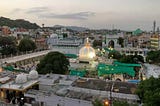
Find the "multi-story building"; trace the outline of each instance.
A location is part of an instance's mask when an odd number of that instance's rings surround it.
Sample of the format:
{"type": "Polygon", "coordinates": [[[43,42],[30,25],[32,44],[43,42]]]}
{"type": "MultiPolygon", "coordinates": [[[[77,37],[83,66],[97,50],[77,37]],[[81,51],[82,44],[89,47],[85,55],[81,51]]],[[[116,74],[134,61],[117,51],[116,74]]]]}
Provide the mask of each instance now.
{"type": "Polygon", "coordinates": [[[44,50],[48,49],[48,47],[47,43],[46,38],[42,38],[44,37],[40,38],[36,38],[35,41],[35,42],[37,49],[38,50],[44,50]]]}
{"type": "Polygon", "coordinates": [[[128,38],[128,47],[138,47],[139,43],[138,45],[138,37],[136,36],[132,36],[128,38]]]}
{"type": "Polygon", "coordinates": [[[160,35],[159,34],[156,34],[152,35],[150,39],[151,47],[153,49],[160,49],[160,35]]]}
{"type": "Polygon", "coordinates": [[[60,38],[59,35],[55,34],[53,34],[48,38],[47,43],[49,47],[49,49],[52,49],[54,51],[58,51],[64,53],[69,53],[78,54],[80,48],[83,43],[83,39],[82,38],[71,36],[73,37],[60,38]]]}
{"type": "Polygon", "coordinates": [[[7,35],[11,34],[10,28],[7,26],[3,26],[2,29],[2,35],[7,35]]]}
{"type": "Polygon", "coordinates": [[[47,42],[49,45],[56,46],[67,46],[69,47],[74,46],[72,47],[76,46],[74,47],[80,46],[83,42],[84,41],[80,38],[76,37],[70,37],[62,38],[60,37],[59,39],[59,35],[55,34],[52,34],[50,37],[50,39],[49,37],[47,42]]]}
{"type": "Polygon", "coordinates": [[[138,36],[138,46],[141,48],[149,48],[150,44],[150,35],[148,34],[143,34],[140,36],[138,36]]]}
{"type": "MultiPolygon", "coordinates": [[[[60,28],[62,29],[57,29],[55,32],[56,34],[61,35],[62,39],[64,37],[69,37],[70,33],[69,30],[68,32],[66,28],[60,28]]],[[[60,37],[60,36],[59,35],[59,37],[60,37]]]]}
{"type": "Polygon", "coordinates": [[[144,58],[144,60],[146,60],[146,56],[148,51],[150,50],[146,49],[138,48],[133,48],[129,47],[131,48],[117,48],[115,49],[121,53],[121,54],[130,55],[137,55],[135,54],[143,56],[144,58]]]}

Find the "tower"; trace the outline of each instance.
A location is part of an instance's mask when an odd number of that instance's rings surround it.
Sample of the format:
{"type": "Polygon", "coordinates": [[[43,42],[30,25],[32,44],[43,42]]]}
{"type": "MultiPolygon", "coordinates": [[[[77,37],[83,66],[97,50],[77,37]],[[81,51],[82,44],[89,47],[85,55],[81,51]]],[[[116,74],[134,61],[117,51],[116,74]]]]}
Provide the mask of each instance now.
{"type": "Polygon", "coordinates": [[[156,21],[154,21],[153,24],[153,32],[155,35],[156,25],[156,21]]]}
{"type": "Polygon", "coordinates": [[[42,28],[44,28],[44,24],[42,24],[42,28]]]}

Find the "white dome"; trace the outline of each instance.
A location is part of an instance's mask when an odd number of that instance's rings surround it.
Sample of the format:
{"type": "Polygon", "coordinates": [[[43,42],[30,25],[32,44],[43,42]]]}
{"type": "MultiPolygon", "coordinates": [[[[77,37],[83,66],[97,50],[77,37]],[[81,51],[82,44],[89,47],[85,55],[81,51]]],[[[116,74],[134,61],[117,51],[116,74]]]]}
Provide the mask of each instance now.
{"type": "Polygon", "coordinates": [[[79,59],[82,60],[91,60],[95,58],[96,56],[94,48],[91,47],[89,41],[88,43],[88,38],[86,44],[86,45],[80,49],[79,54],[79,59]]]}
{"type": "Polygon", "coordinates": [[[33,70],[29,72],[29,74],[28,78],[31,79],[37,79],[38,77],[38,72],[35,70],[33,70]]]}
{"type": "Polygon", "coordinates": [[[79,52],[79,55],[81,59],[82,57],[85,58],[94,58],[95,56],[95,51],[92,47],[88,46],[85,46],[81,48],[79,52]]]}
{"type": "Polygon", "coordinates": [[[18,74],[15,80],[15,81],[17,84],[21,84],[27,82],[27,76],[24,74],[19,74],[19,76],[18,74]]]}
{"type": "Polygon", "coordinates": [[[58,35],[56,34],[51,34],[50,37],[53,38],[58,38],[58,35]]]}

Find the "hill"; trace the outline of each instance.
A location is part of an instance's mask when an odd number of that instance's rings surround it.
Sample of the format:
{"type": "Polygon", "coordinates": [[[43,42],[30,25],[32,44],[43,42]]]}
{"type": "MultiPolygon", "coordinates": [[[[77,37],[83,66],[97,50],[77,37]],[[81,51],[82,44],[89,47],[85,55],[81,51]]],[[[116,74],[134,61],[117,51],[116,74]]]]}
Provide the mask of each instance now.
{"type": "Polygon", "coordinates": [[[0,26],[8,26],[12,28],[16,27],[30,29],[36,29],[40,27],[41,26],[39,26],[35,23],[30,23],[30,22],[23,19],[12,20],[8,18],[2,17],[0,17],[0,26]]]}

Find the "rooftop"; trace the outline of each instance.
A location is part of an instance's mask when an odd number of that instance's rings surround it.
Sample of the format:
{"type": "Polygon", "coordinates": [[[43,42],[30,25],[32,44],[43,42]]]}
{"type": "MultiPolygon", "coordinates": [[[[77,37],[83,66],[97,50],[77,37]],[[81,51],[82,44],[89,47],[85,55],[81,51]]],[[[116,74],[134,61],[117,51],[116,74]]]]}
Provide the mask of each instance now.
{"type": "Polygon", "coordinates": [[[0,86],[0,88],[5,89],[15,90],[18,91],[22,91],[28,88],[37,83],[38,83],[38,80],[32,80],[28,81],[26,83],[20,84],[15,83],[15,81],[12,81],[7,83],[0,86]]]}

